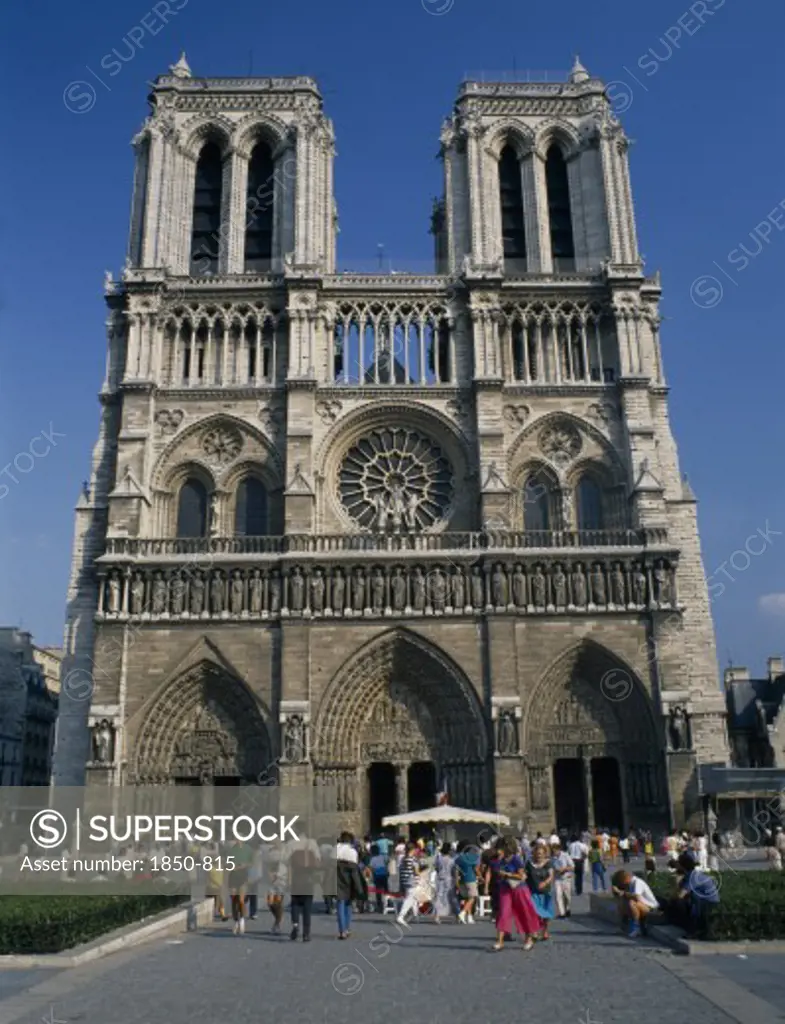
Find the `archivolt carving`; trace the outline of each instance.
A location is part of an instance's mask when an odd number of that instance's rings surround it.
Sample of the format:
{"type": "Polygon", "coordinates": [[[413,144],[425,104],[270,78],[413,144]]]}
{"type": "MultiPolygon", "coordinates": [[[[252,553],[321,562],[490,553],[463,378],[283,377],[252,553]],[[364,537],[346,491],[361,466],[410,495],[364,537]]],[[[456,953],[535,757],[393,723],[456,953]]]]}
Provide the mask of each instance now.
{"type": "Polygon", "coordinates": [[[260,138],[269,144],[274,152],[277,147],[287,139],[288,127],[280,118],[268,113],[261,116],[255,113],[245,117],[237,123],[233,134],[235,148],[242,157],[249,158],[253,147],[260,138]]]}
{"type": "Polygon", "coordinates": [[[167,784],[177,777],[237,777],[253,781],[270,761],[270,747],[268,734],[258,706],[250,692],[240,680],[232,677],[212,663],[205,661],[168,685],[155,701],[143,721],[137,746],[133,779],[138,784],[167,784]]]}
{"type": "Polygon", "coordinates": [[[180,129],[179,136],[182,141],[182,150],[195,160],[198,156],[203,144],[207,139],[214,138],[221,148],[222,156],[226,156],[230,147],[230,140],[234,126],[231,120],[220,114],[216,113],[211,115],[199,114],[185,122],[180,129]]]}

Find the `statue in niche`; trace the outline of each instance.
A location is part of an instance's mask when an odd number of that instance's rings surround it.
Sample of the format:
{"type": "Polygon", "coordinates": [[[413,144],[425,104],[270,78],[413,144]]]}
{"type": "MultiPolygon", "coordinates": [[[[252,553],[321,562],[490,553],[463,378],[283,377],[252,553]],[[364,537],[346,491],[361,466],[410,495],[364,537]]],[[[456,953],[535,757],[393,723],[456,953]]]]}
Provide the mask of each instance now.
{"type": "Polygon", "coordinates": [[[666,605],[671,604],[672,600],[670,574],[666,565],[663,561],[659,561],[653,572],[653,577],[655,600],[661,605],[666,605]]]}
{"type": "Polygon", "coordinates": [[[284,729],[284,759],[291,763],[300,763],[306,759],[305,727],[303,716],[295,714],[287,717],[284,729]]]}
{"type": "Polygon", "coordinates": [[[103,764],[111,764],[113,760],[114,735],[112,727],[108,720],[104,719],[98,724],[93,727],[92,734],[92,744],[93,762],[103,764]]]}
{"type": "Polygon", "coordinates": [[[281,579],[279,573],[276,571],[271,574],[269,582],[269,602],[270,606],[269,610],[271,614],[278,614],[281,609],[281,579]]]}
{"type": "Polygon", "coordinates": [[[501,565],[497,563],[492,578],[492,592],[494,605],[498,608],[506,607],[507,603],[507,582],[506,575],[501,565]]]}
{"type": "Polygon", "coordinates": [[[295,567],[290,580],[290,606],[293,611],[298,612],[302,612],[304,605],[304,581],[301,571],[299,567],[295,567]]]}
{"type": "Polygon", "coordinates": [[[249,607],[251,613],[257,615],[261,613],[263,600],[263,582],[261,576],[260,570],[254,568],[249,583],[249,607]]]}
{"type": "Polygon", "coordinates": [[[381,568],[377,567],[374,571],[371,581],[371,605],[374,612],[381,613],[384,608],[385,586],[385,579],[381,568]]]}
{"type": "Polygon", "coordinates": [[[110,576],[108,582],[108,610],[110,614],[118,614],[121,606],[121,581],[117,573],[113,572],[110,576]]]}
{"type": "Polygon", "coordinates": [[[451,601],[453,609],[462,610],[465,605],[465,580],[462,568],[457,568],[450,581],[451,591],[451,601]]]}
{"type": "Polygon", "coordinates": [[[392,605],[393,610],[397,612],[403,611],[406,603],[406,581],[401,572],[400,568],[397,567],[390,581],[392,605]]]}
{"type": "Polygon", "coordinates": [[[445,608],[446,600],[446,585],[444,577],[440,570],[436,569],[433,573],[429,574],[431,603],[434,611],[443,612],[445,608]]]}
{"type": "Polygon", "coordinates": [[[167,610],[167,587],[160,571],[156,571],[153,576],[152,593],[152,609],[154,614],[164,614],[167,610]]]}
{"type": "Polygon", "coordinates": [[[680,706],[671,709],[669,723],[669,736],[672,750],[677,751],[689,749],[690,745],[689,730],[689,721],[685,709],[680,706]]]}
{"type": "Polygon", "coordinates": [[[598,606],[603,606],[606,602],[606,588],[604,575],[600,564],[596,563],[592,570],[591,577],[591,591],[593,603],[598,606]]]}
{"type": "Polygon", "coordinates": [[[412,580],[412,606],[416,612],[423,612],[425,608],[425,580],[422,568],[416,567],[412,580]]]}
{"type": "Polygon", "coordinates": [[[640,566],[636,564],[634,568],[632,578],[634,601],[637,606],[645,606],[647,598],[647,581],[645,573],[640,566]]]}
{"type": "Polygon", "coordinates": [[[613,603],[615,607],[624,607],[626,604],[626,583],[624,573],[620,564],[615,562],[611,575],[611,591],[613,603]]]}
{"type": "Polygon", "coordinates": [[[234,570],[231,581],[230,594],[230,606],[232,614],[239,615],[243,611],[244,601],[244,581],[240,570],[234,570]]]}
{"type": "Polygon", "coordinates": [[[175,573],[170,582],[170,597],[171,613],[174,615],[182,615],[185,604],[185,582],[179,573],[175,573]]]}
{"type": "Polygon", "coordinates": [[[532,770],[531,778],[532,798],[532,808],[538,810],[547,810],[550,804],[548,779],[544,769],[538,768],[532,770]]]}
{"type": "Polygon", "coordinates": [[[223,612],[224,608],[224,580],[221,572],[217,571],[212,578],[210,585],[210,609],[213,614],[219,614],[223,612]]]}
{"type": "Polygon", "coordinates": [[[475,610],[479,610],[483,609],[485,604],[485,591],[483,575],[480,567],[476,566],[472,568],[471,586],[472,604],[475,610]]]}
{"type": "Polygon", "coordinates": [[[419,506],[419,499],[416,493],[412,492],[406,499],[406,506],[404,514],[404,522],[408,530],[413,531],[418,527],[417,513],[419,506]]]}
{"type": "Polygon", "coordinates": [[[577,607],[582,608],[586,606],[587,600],[586,578],[584,574],[582,565],[578,564],[575,568],[572,574],[572,590],[573,604],[577,607]]]}
{"type": "Polygon", "coordinates": [[[352,580],[352,606],[355,612],[362,612],[365,607],[365,594],[366,584],[364,574],[362,569],[356,567],[352,580]]]}
{"type": "Polygon", "coordinates": [[[145,583],[144,578],[141,572],[136,572],[133,577],[131,585],[131,614],[138,615],[142,613],[144,607],[145,587],[145,583]]]}
{"type": "Polygon", "coordinates": [[[191,615],[199,615],[203,612],[205,596],[205,582],[200,574],[196,573],[190,584],[190,594],[189,607],[191,615]]]}
{"type": "Polygon", "coordinates": [[[341,569],[336,569],[332,579],[332,605],[334,613],[342,613],[345,606],[345,581],[341,569]]]}
{"type": "Polygon", "coordinates": [[[554,604],[556,608],[564,608],[566,605],[566,576],[560,564],[557,564],[552,577],[554,600],[554,604]]]}
{"type": "Polygon", "coordinates": [[[404,489],[397,483],[392,489],[390,505],[390,513],[394,532],[399,532],[403,523],[406,510],[404,489]]]}
{"type": "Polygon", "coordinates": [[[311,607],[313,612],[321,614],[324,609],[325,583],[322,569],[316,569],[311,580],[311,607]]]}
{"type": "Polygon", "coordinates": [[[512,577],[512,582],[513,602],[517,608],[522,608],[526,606],[526,578],[521,565],[516,563],[512,577]]]}
{"type": "Polygon", "coordinates": [[[497,726],[497,751],[502,756],[512,756],[517,755],[519,751],[518,728],[517,718],[513,709],[504,708],[499,711],[497,726]]]}
{"type": "Polygon", "coordinates": [[[376,513],[376,518],[375,525],[380,532],[385,532],[387,527],[388,518],[389,514],[386,497],[383,491],[379,491],[374,498],[374,506],[376,513]]]}
{"type": "Polygon", "coordinates": [[[213,493],[210,498],[209,517],[209,531],[211,537],[217,537],[219,534],[219,522],[218,497],[216,493],[213,493]]]}
{"type": "Polygon", "coordinates": [[[546,607],[546,588],[547,581],[542,566],[538,564],[531,582],[532,596],[532,602],[535,607],[541,609],[546,607]]]}

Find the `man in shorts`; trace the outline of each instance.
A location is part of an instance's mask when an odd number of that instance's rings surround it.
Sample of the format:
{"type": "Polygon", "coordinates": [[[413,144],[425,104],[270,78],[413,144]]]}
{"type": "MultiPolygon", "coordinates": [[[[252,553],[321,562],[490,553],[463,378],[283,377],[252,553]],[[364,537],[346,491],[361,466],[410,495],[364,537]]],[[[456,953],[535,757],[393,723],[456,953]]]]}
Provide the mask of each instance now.
{"type": "Polygon", "coordinates": [[[474,918],[472,912],[478,895],[477,872],[480,862],[480,855],[478,851],[462,841],[458,847],[458,855],[455,860],[455,867],[458,879],[458,885],[461,908],[458,918],[461,923],[474,924],[474,918]]]}

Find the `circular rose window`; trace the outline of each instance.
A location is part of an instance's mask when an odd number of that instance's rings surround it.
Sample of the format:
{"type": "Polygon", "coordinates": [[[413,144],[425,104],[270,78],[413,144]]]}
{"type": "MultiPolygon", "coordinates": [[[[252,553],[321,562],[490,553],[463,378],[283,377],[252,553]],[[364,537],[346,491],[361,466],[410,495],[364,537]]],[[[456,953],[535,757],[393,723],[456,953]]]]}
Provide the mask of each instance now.
{"type": "Polygon", "coordinates": [[[354,521],[364,528],[380,532],[416,531],[426,529],[443,518],[452,500],[453,494],[452,467],[438,446],[426,436],[408,428],[373,430],[351,447],[342,461],[339,473],[339,492],[341,503],[354,521]]]}

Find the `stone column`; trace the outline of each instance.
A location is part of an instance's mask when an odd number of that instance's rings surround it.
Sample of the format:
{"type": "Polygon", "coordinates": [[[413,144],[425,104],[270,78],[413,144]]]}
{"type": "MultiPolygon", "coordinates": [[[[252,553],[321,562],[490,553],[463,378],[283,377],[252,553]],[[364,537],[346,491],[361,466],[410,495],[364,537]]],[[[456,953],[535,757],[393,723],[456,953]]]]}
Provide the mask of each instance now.
{"type": "Polygon", "coordinates": [[[408,802],[409,798],[408,791],[408,764],[395,764],[396,786],[396,792],[397,814],[406,813],[408,810],[408,802]]]}
{"type": "Polygon", "coordinates": [[[583,770],[586,799],[587,813],[589,828],[597,824],[594,820],[595,815],[593,793],[591,763],[591,757],[584,756],[582,759],[583,763],[583,770]]]}
{"type": "Polygon", "coordinates": [[[227,220],[222,226],[222,255],[225,261],[226,272],[230,274],[240,274],[244,272],[245,241],[246,229],[249,215],[253,213],[253,208],[249,209],[246,201],[249,158],[248,153],[233,151],[227,159],[229,167],[224,179],[226,184],[228,178],[227,200],[225,204],[227,220]]]}

